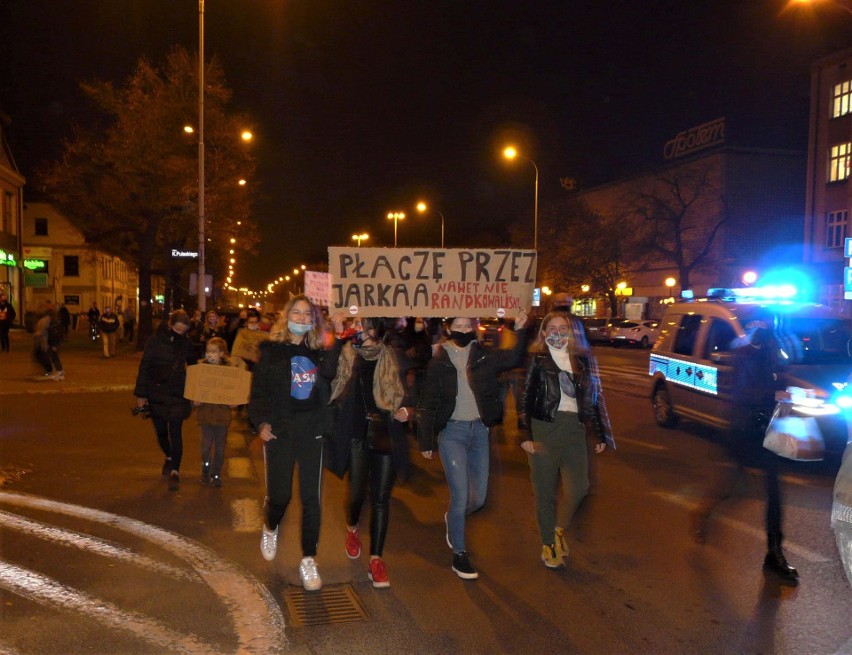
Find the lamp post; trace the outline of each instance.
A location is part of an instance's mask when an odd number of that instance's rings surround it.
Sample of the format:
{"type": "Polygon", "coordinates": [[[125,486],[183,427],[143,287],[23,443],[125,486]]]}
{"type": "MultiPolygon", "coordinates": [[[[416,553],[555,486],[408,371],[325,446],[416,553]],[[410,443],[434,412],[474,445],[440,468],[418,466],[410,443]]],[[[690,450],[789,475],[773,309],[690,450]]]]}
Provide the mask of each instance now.
{"type": "Polygon", "coordinates": [[[406,215],[402,212],[390,212],[387,214],[387,218],[394,221],[394,247],[397,248],[397,239],[398,221],[404,219],[406,215]]]}
{"type": "Polygon", "coordinates": [[[535,185],[534,208],[534,249],[537,250],[537,226],[538,222],[539,170],[535,162],[529,158],[519,154],[515,147],[509,146],[503,150],[503,154],[506,159],[512,160],[518,157],[527,161],[534,167],[535,173],[535,185]]]}
{"type": "Polygon", "coordinates": [[[198,258],[198,277],[197,281],[198,307],[202,313],[206,311],[206,297],[205,280],[206,274],[205,251],[205,203],[204,192],[205,180],[204,157],[205,153],[204,144],[204,0],[199,0],[198,8],[199,14],[199,83],[198,98],[199,120],[198,161],[198,258]]]}
{"type": "Polygon", "coordinates": [[[357,247],[360,247],[362,240],[368,240],[370,236],[366,233],[362,233],[360,234],[353,234],[351,238],[353,240],[357,241],[357,247]]]}
{"type": "MultiPolygon", "coordinates": [[[[436,213],[440,216],[441,220],[441,247],[443,250],[444,246],[445,222],[444,215],[440,211],[433,209],[432,211],[436,213]]],[[[420,201],[416,206],[416,209],[421,213],[425,212],[429,209],[425,202],[420,201]]]]}
{"type": "Polygon", "coordinates": [[[672,288],[676,285],[677,281],[674,277],[667,277],[664,282],[665,286],[668,287],[668,295],[670,299],[672,295],[672,288]]]}
{"type": "Polygon", "coordinates": [[[799,5],[811,5],[818,4],[821,2],[827,2],[834,5],[852,15],[852,8],[847,5],[842,3],[837,0],[789,0],[788,6],[799,5]]]}

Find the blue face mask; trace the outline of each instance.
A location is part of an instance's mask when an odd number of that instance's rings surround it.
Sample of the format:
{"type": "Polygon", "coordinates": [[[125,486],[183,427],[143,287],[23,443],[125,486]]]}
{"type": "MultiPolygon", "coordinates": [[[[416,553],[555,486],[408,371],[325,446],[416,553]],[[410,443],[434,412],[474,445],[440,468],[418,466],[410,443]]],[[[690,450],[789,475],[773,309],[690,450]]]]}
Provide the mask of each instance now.
{"type": "Polygon", "coordinates": [[[301,324],[288,320],[288,328],[291,333],[297,335],[304,335],[308,333],[313,327],[313,323],[305,324],[301,324]]]}

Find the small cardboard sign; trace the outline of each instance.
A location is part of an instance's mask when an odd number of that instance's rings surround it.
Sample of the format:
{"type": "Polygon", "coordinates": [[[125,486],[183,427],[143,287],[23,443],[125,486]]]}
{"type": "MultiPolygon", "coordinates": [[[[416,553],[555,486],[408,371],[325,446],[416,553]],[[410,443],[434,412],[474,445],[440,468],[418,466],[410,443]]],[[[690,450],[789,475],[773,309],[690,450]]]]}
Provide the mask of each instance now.
{"type": "Polygon", "coordinates": [[[329,303],[330,285],[329,274],[325,272],[305,271],[304,276],[304,293],[313,304],[320,306],[327,307],[329,303]]]}
{"type": "Polygon", "coordinates": [[[204,403],[228,405],[243,405],[249,403],[252,374],[242,368],[234,366],[227,366],[204,364],[198,364],[187,367],[184,397],[190,400],[204,403]]]}
{"type": "Polygon", "coordinates": [[[231,353],[232,356],[240,357],[245,360],[255,362],[259,362],[259,348],[262,341],[268,340],[269,333],[258,330],[250,330],[246,328],[241,328],[237,333],[231,353]]]}

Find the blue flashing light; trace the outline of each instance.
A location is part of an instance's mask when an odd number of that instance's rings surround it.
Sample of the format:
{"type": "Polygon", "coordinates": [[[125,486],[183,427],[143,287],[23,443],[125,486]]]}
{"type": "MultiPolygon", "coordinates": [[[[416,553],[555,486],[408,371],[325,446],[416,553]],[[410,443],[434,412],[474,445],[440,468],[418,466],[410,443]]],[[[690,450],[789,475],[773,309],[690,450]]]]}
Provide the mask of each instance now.
{"type": "Polygon", "coordinates": [[[757,287],[739,288],[712,288],[708,290],[708,297],[714,298],[748,300],[791,300],[797,296],[797,291],[796,287],[790,284],[782,285],[770,285],[757,287]]]}

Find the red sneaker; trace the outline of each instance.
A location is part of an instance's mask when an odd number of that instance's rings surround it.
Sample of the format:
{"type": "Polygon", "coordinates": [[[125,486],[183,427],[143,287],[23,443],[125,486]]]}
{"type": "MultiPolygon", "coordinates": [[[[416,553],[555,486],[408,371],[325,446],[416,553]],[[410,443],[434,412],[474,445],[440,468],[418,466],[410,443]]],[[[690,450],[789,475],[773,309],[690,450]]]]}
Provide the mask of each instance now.
{"type": "Polygon", "coordinates": [[[345,550],[348,558],[353,559],[359,558],[362,550],[361,543],[358,534],[358,526],[353,530],[348,529],[347,527],[345,545],[345,550]]]}
{"type": "Polygon", "coordinates": [[[372,581],[374,588],[384,588],[390,586],[388,574],[386,565],[381,558],[371,558],[369,563],[368,572],[368,578],[372,581]]]}

